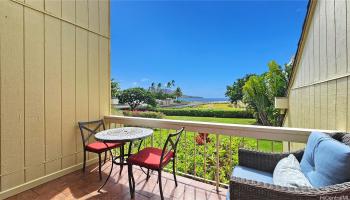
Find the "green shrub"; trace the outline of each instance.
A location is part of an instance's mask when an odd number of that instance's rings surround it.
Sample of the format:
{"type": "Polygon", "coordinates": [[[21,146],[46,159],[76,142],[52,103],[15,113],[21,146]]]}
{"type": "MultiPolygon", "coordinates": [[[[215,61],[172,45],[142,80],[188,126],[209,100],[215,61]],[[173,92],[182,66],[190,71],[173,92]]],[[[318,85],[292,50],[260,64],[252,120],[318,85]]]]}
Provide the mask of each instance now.
{"type": "Polygon", "coordinates": [[[224,110],[204,109],[199,109],[195,108],[187,109],[189,108],[183,109],[178,109],[164,108],[160,108],[156,111],[164,113],[165,115],[174,116],[186,116],[205,117],[209,117],[230,118],[253,118],[253,115],[248,111],[241,109],[243,110],[224,110]]]}
{"type": "Polygon", "coordinates": [[[140,117],[147,118],[155,118],[160,119],[164,117],[164,114],[160,112],[146,111],[123,111],[124,116],[140,117]]]}

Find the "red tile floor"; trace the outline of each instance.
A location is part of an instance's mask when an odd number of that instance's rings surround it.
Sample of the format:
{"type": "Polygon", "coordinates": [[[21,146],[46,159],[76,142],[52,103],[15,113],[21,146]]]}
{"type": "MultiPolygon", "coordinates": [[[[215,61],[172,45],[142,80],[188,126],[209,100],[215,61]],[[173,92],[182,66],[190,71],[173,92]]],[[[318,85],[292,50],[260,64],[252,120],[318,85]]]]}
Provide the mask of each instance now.
{"type": "MultiPolygon", "coordinates": [[[[62,200],[71,199],[108,199],[122,200],[130,199],[128,180],[127,168],[125,165],[122,175],[119,177],[119,167],[115,167],[112,173],[112,176],[100,194],[97,190],[104,181],[99,181],[98,170],[96,165],[87,168],[85,175],[80,170],[69,174],[44,184],[31,189],[9,198],[9,199],[14,200],[16,199],[21,200],[41,199],[45,200],[50,199],[58,199],[62,200]]],[[[190,200],[194,199],[203,200],[211,199],[215,200],[218,199],[225,200],[227,189],[221,188],[219,193],[216,193],[215,186],[208,184],[183,177],[177,175],[178,183],[178,187],[176,187],[171,173],[162,173],[163,178],[162,180],[164,195],[165,199],[177,199],[190,200]]],[[[145,200],[148,199],[153,200],[160,199],[159,192],[159,187],[157,183],[157,173],[152,174],[151,178],[146,183],[146,176],[136,165],[134,168],[134,175],[136,183],[136,190],[135,199],[145,200]]],[[[107,177],[111,165],[108,163],[102,167],[104,174],[103,178],[107,177]]]]}

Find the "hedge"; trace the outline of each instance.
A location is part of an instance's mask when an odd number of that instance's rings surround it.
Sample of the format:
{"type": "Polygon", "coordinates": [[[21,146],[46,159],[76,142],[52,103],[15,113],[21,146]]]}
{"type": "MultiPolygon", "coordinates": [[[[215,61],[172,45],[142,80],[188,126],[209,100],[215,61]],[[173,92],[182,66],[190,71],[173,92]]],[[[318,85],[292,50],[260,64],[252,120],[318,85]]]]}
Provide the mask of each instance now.
{"type": "Polygon", "coordinates": [[[160,119],[164,117],[164,114],[160,112],[144,111],[123,111],[124,116],[140,117],[147,118],[155,118],[160,119]]]}
{"type": "Polygon", "coordinates": [[[245,110],[223,110],[203,109],[197,109],[195,108],[191,109],[185,108],[187,109],[178,109],[164,108],[160,108],[156,110],[165,114],[165,115],[174,116],[187,116],[204,117],[208,117],[229,118],[254,118],[252,113],[249,112],[245,110]]]}

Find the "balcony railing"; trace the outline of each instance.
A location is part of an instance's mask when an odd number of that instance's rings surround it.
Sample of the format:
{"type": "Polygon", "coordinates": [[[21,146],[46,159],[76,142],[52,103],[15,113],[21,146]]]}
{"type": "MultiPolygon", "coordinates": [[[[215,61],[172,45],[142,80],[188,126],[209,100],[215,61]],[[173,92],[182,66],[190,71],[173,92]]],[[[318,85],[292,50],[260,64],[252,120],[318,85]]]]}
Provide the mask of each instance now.
{"type": "Polygon", "coordinates": [[[112,116],[105,116],[105,121],[108,128],[127,126],[134,126],[151,128],[154,130],[154,134],[143,142],[143,146],[163,147],[168,133],[174,132],[182,127],[186,128],[180,141],[178,149],[176,167],[177,173],[183,176],[203,181],[215,185],[217,190],[221,187],[227,187],[231,173],[233,167],[238,164],[237,154],[239,148],[249,148],[264,151],[278,152],[283,151],[292,151],[292,143],[306,143],[308,137],[312,130],[308,129],[245,125],[199,122],[159,119],[142,118],[118,116],[110,115],[112,116]]]}

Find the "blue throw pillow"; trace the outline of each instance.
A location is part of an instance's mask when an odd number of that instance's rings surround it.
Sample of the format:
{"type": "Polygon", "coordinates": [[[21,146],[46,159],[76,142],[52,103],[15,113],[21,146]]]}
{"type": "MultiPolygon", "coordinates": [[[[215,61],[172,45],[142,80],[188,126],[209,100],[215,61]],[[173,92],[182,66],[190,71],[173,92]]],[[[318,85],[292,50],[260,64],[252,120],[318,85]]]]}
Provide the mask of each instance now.
{"type": "Polygon", "coordinates": [[[341,183],[346,182],[350,180],[350,147],[340,142],[333,139],[328,135],[324,133],[316,132],[310,134],[303,157],[300,164],[302,171],[309,180],[313,187],[322,187],[341,183]]]}

